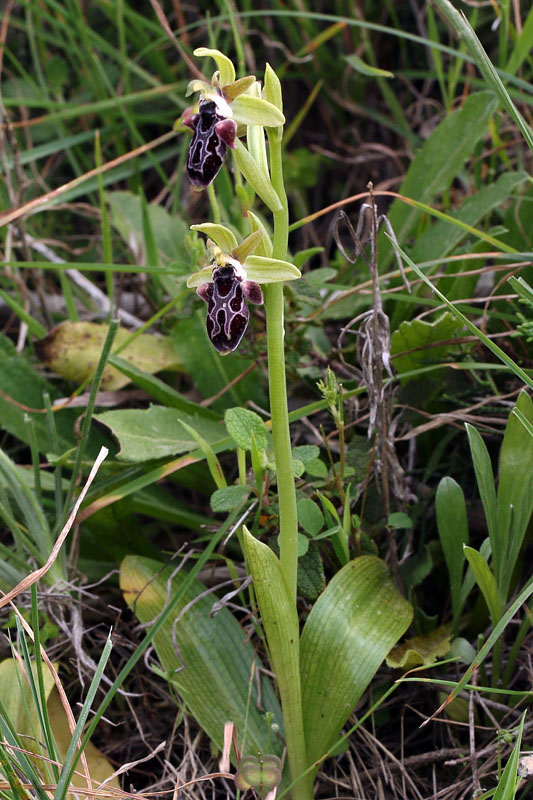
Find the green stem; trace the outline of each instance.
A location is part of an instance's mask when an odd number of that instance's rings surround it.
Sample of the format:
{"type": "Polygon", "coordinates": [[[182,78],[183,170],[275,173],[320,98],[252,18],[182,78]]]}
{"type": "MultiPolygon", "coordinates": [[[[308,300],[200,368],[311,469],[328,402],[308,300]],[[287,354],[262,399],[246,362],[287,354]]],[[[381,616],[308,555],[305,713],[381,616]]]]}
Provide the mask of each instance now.
{"type": "MultiPolygon", "coordinates": [[[[267,332],[268,364],[270,404],[276,466],[280,524],[280,560],[289,584],[292,595],[296,600],[297,582],[297,512],[288,415],[284,347],[284,329],[283,318],[284,314],[283,283],[264,285],[267,332]]],[[[281,152],[281,134],[275,129],[268,129],[272,183],[281,201],[282,209],[274,214],[273,258],[286,259],[288,236],[288,205],[284,187],[281,152]]]]}
{"type": "MultiPolygon", "coordinates": [[[[276,466],[280,527],[280,559],[294,603],[296,603],[298,555],[297,550],[297,536],[298,522],[287,401],[284,344],[284,308],[283,283],[264,285],[267,334],[269,387],[271,417],[276,466]]],[[[291,681],[289,686],[282,670],[275,670],[281,698],[291,780],[296,782],[291,790],[291,800],[310,800],[313,796],[313,776],[310,772],[301,778],[308,768],[304,735],[300,686],[291,681]]],[[[286,258],[288,239],[288,207],[283,178],[281,150],[282,133],[276,129],[268,129],[271,175],[272,184],[281,202],[282,209],[274,212],[273,258],[282,259],[286,258]]]]}

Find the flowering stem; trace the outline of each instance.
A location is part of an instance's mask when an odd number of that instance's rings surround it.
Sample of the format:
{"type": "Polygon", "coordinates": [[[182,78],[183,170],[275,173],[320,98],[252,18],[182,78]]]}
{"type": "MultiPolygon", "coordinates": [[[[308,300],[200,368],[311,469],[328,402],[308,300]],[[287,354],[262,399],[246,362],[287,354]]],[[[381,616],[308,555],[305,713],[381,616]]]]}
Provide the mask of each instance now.
{"type": "MultiPolygon", "coordinates": [[[[288,416],[285,368],[283,315],[284,317],[283,283],[264,285],[267,329],[268,363],[270,400],[278,490],[280,526],[280,559],[294,598],[296,600],[297,576],[297,511],[288,416]]],[[[272,184],[281,201],[282,209],[274,214],[273,258],[286,259],[288,236],[288,205],[284,187],[281,154],[281,132],[276,129],[268,129],[270,148],[270,163],[272,184]]]]}
{"type": "MultiPolygon", "coordinates": [[[[270,404],[276,466],[280,525],[280,559],[293,599],[296,604],[298,555],[297,550],[297,510],[288,415],[285,368],[284,339],[284,311],[283,282],[264,285],[264,290],[267,330],[268,364],[270,404]]],[[[282,670],[275,673],[281,697],[291,780],[296,781],[291,790],[291,800],[310,800],[313,796],[313,779],[310,773],[300,780],[300,776],[305,774],[308,766],[306,754],[300,685],[296,686],[282,670]]],[[[271,182],[281,202],[282,209],[274,212],[273,257],[284,260],[287,254],[288,232],[288,205],[284,187],[281,154],[281,132],[276,129],[269,129],[271,182]]]]}

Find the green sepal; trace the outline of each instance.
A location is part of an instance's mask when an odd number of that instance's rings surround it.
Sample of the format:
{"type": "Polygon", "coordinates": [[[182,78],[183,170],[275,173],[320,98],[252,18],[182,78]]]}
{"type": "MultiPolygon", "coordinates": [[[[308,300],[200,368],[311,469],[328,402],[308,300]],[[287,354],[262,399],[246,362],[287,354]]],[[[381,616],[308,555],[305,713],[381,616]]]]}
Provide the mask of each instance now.
{"type": "Polygon", "coordinates": [[[220,224],[212,223],[208,223],[198,224],[190,226],[191,230],[199,231],[207,235],[224,252],[229,253],[233,251],[238,247],[238,243],[237,239],[231,230],[220,224]]]}
{"type": "Polygon", "coordinates": [[[260,125],[268,127],[277,127],[282,126],[285,122],[285,118],[282,112],[273,104],[259,97],[255,97],[249,94],[241,94],[232,101],[231,107],[235,121],[242,124],[249,125],[260,125]]]}
{"type": "Polygon", "coordinates": [[[194,49],[193,54],[198,57],[212,57],[216,63],[219,71],[218,82],[219,86],[223,87],[234,82],[235,80],[235,70],[232,61],[220,51],[216,49],[213,49],[202,47],[194,49]]]}
{"type": "Polygon", "coordinates": [[[245,261],[243,265],[245,269],[248,279],[260,283],[266,284],[294,280],[301,277],[301,272],[294,265],[282,260],[256,255],[251,255],[245,261]]]}

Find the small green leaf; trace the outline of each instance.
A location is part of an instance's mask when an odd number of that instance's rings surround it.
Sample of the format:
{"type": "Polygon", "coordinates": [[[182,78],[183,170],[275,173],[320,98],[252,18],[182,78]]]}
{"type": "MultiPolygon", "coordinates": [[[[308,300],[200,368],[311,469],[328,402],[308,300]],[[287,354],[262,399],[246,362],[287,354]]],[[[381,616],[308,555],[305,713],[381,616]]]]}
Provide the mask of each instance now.
{"type": "Polygon", "coordinates": [[[187,431],[196,442],[198,446],[201,450],[205,457],[212,477],[219,490],[225,488],[227,484],[221,465],[211,446],[208,443],[195,429],[182,419],[178,421],[187,431]]]}
{"type": "Polygon", "coordinates": [[[261,98],[253,96],[249,94],[241,94],[232,102],[231,107],[235,121],[240,124],[256,126],[275,127],[283,126],[285,118],[282,112],[271,103],[261,98]]]}
{"type": "Polygon", "coordinates": [[[312,461],[317,459],[320,452],[319,448],[315,445],[300,445],[302,446],[297,446],[292,449],[292,453],[293,457],[298,459],[305,465],[312,461]]]}
{"type": "Polygon", "coordinates": [[[387,526],[392,529],[409,529],[413,527],[413,523],[410,517],[406,513],[402,512],[395,512],[390,514],[387,521],[387,526]]]}
{"type": "Polygon", "coordinates": [[[412,617],[412,606],[399,594],[385,562],[372,556],[363,556],[349,562],[334,577],[314,605],[305,624],[301,640],[302,701],[308,762],[313,764],[333,745],[342,727],[389,651],[409,625],[412,617]]]}
{"type": "Polygon", "coordinates": [[[212,49],[204,47],[194,49],[193,54],[198,57],[212,57],[216,63],[219,71],[219,86],[223,87],[227,84],[232,84],[235,80],[235,70],[233,64],[229,58],[217,49],[212,49]]]}
{"type": "Polygon", "coordinates": [[[311,476],[326,479],[328,472],[327,467],[324,462],[317,458],[310,461],[305,465],[307,474],[311,476]]]}
{"type": "Polygon", "coordinates": [[[266,447],[266,430],[263,420],[254,412],[240,407],[232,408],[226,410],[224,417],[227,430],[240,448],[244,450],[251,450],[251,432],[253,431],[257,448],[263,451],[266,447]]]}
{"type": "Polygon", "coordinates": [[[210,502],[213,512],[226,512],[238,507],[246,500],[249,494],[249,488],[246,486],[236,485],[217,489],[211,496],[210,502]]]}
{"type": "Polygon", "coordinates": [[[464,554],[472,570],[476,582],[482,593],[488,608],[493,625],[497,624],[501,618],[503,609],[500,600],[499,592],[494,575],[482,555],[476,550],[465,545],[464,550],[464,554]]]}
{"type": "Polygon", "coordinates": [[[198,231],[205,234],[225,253],[231,253],[238,245],[237,239],[231,230],[221,224],[211,223],[203,223],[203,224],[190,225],[191,230],[198,231]]]}
{"type": "Polygon", "coordinates": [[[298,478],[302,476],[305,472],[305,468],[303,462],[298,459],[293,457],[292,460],[292,467],[293,475],[298,478]]]}
{"type": "Polygon", "coordinates": [[[297,502],[298,517],[298,521],[306,533],[313,537],[321,531],[324,525],[324,517],[322,512],[315,502],[308,498],[303,498],[297,502]]]}
{"type": "Polygon", "coordinates": [[[355,55],[349,55],[344,58],[358,73],[367,76],[374,77],[393,78],[394,74],[390,71],[378,68],[370,65],[365,62],[359,57],[355,55]]]}

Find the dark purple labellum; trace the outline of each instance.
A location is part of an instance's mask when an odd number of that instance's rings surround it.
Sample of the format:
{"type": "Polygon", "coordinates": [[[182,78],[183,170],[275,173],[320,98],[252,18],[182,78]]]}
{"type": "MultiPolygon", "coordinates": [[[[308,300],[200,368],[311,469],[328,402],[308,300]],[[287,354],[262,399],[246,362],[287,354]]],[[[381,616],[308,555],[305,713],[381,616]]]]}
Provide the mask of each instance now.
{"type": "Polygon", "coordinates": [[[206,323],[207,333],[213,345],[222,356],[236,350],[246,330],[249,319],[249,312],[245,298],[255,304],[263,304],[263,297],[260,285],[252,281],[244,280],[238,276],[233,266],[228,265],[213,269],[212,282],[202,284],[197,290],[198,295],[208,304],[206,323]]]}
{"type": "Polygon", "coordinates": [[[214,100],[200,100],[198,114],[186,115],[183,120],[184,124],[193,129],[194,134],[188,148],[187,167],[187,172],[190,182],[194,185],[206,188],[214,180],[222,166],[228,146],[234,147],[237,126],[233,120],[225,118],[219,111],[214,100]]]}

